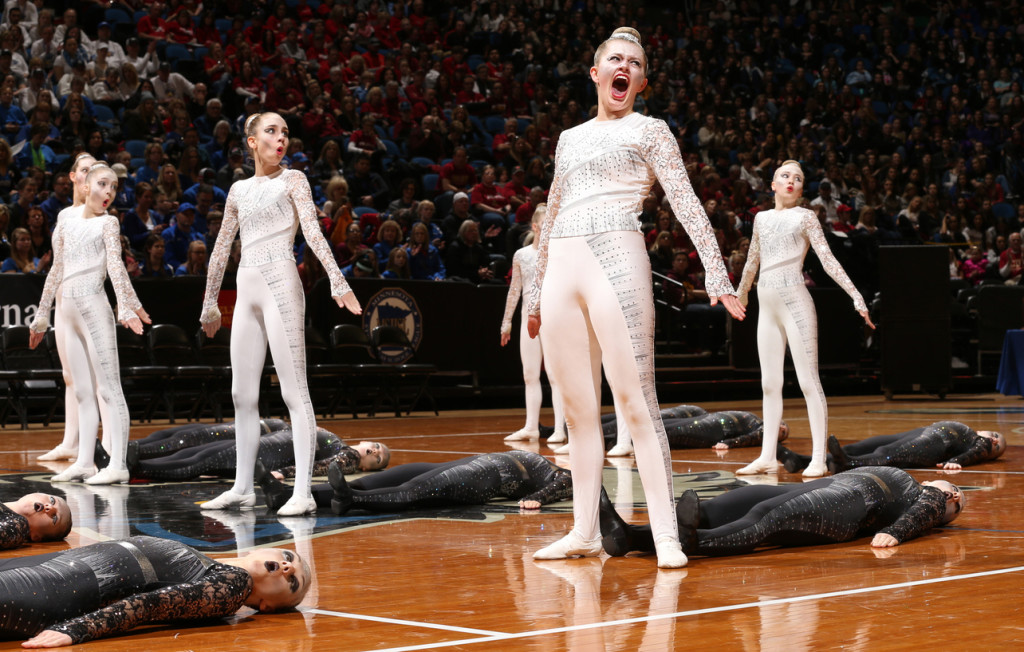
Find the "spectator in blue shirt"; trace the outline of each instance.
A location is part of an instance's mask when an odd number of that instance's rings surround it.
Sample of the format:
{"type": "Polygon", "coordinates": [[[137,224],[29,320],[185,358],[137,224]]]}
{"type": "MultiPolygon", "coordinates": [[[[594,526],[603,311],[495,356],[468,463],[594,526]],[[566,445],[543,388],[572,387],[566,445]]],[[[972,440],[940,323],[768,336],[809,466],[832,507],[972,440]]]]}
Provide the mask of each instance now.
{"type": "Polygon", "coordinates": [[[189,245],[194,241],[203,241],[203,234],[193,227],[195,216],[195,206],[185,201],[179,206],[174,223],[171,227],[164,229],[162,233],[166,247],[164,258],[165,262],[175,269],[187,261],[189,245]]]}

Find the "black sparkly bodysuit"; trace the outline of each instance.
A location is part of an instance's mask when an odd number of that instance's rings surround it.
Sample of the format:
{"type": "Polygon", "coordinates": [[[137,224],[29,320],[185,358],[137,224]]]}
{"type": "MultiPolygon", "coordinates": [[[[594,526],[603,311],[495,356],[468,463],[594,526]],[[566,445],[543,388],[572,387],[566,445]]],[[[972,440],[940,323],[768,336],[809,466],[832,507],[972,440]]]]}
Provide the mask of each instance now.
{"type": "MultiPolygon", "coordinates": [[[[992,440],[978,435],[974,430],[962,423],[951,421],[940,421],[925,427],[891,435],[880,435],[842,446],[846,459],[838,460],[830,454],[828,460],[829,466],[837,471],[866,466],[892,466],[900,468],[926,468],[949,462],[967,466],[988,459],[992,452],[992,440]]],[[[806,466],[811,458],[786,450],[783,455],[798,461],[797,470],[806,466]]]]}
{"type": "Polygon", "coordinates": [[[123,541],[104,542],[57,553],[0,560],[0,632],[8,636],[29,637],[47,629],[67,634],[77,643],[127,630],[138,625],[163,621],[213,618],[231,615],[240,608],[252,589],[252,577],[242,569],[217,563],[180,542],[139,535],[123,541]]]}
{"type": "Polygon", "coordinates": [[[29,523],[25,517],[15,512],[0,502],[0,549],[10,549],[19,547],[28,544],[31,540],[29,523]]]}
{"type": "MultiPolygon", "coordinates": [[[[140,460],[137,467],[130,469],[134,477],[163,481],[180,481],[193,479],[202,475],[233,477],[236,471],[236,451],[234,439],[220,433],[211,441],[178,450],[162,457],[140,460]]],[[[358,451],[346,445],[335,435],[318,427],[316,435],[317,448],[315,454],[314,474],[325,475],[330,462],[337,461],[346,472],[352,473],[358,468],[360,457],[358,451]]],[[[262,435],[259,440],[258,458],[268,470],[279,470],[286,475],[294,475],[294,451],[291,429],[286,429],[262,435]]]]}
{"type": "MultiPolygon", "coordinates": [[[[139,459],[147,459],[164,456],[180,450],[218,441],[235,440],[235,423],[216,424],[186,424],[156,431],[144,438],[137,441],[139,459]]],[[[269,419],[260,421],[261,435],[285,429],[289,426],[285,421],[278,419],[269,419]]]]}
{"type": "MultiPolygon", "coordinates": [[[[706,414],[705,410],[699,406],[684,404],[664,409],[660,411],[663,422],[674,419],[680,419],[698,416],[706,414]]],[[[609,436],[613,441],[617,432],[616,417],[615,413],[609,413],[602,416],[601,420],[603,433],[606,441],[606,448],[610,448],[615,442],[608,444],[609,436]]]]}
{"type": "Polygon", "coordinates": [[[899,434],[874,437],[844,446],[843,450],[846,454],[846,460],[833,460],[839,468],[854,468],[868,466],[892,466],[900,468],[931,467],[948,462],[967,466],[989,458],[992,453],[993,440],[978,435],[974,430],[962,423],[951,421],[940,421],[923,428],[919,428],[899,434]]]}
{"type": "MultiPolygon", "coordinates": [[[[378,512],[458,505],[478,505],[500,497],[510,499],[533,500],[546,504],[572,498],[571,472],[554,465],[536,453],[514,450],[505,452],[483,454],[443,463],[418,463],[401,465],[381,472],[364,476],[350,483],[354,508],[378,512]]],[[[318,506],[329,507],[333,492],[329,484],[313,487],[318,506]]]]}
{"type": "Polygon", "coordinates": [[[737,489],[701,503],[697,553],[711,555],[726,555],[750,552],[762,545],[807,545],[820,543],[849,541],[866,534],[886,533],[903,543],[941,524],[945,515],[945,497],[939,489],[920,485],[905,471],[890,467],[864,467],[802,484],[777,486],[753,485],[737,489]]]}

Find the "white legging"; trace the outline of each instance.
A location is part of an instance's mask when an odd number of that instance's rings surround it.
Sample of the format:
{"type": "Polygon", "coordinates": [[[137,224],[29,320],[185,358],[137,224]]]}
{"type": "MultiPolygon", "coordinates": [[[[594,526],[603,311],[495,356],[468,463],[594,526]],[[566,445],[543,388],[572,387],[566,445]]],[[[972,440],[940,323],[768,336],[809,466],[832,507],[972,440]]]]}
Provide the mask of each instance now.
{"type": "MultiPolygon", "coordinates": [[[[66,318],[64,314],[62,293],[58,291],[55,296],[55,306],[54,321],[55,341],[65,386],[65,427],[63,439],[60,446],[68,450],[77,449],[79,444],[79,427],[78,402],[75,396],[74,383],[70,373],[70,368],[66,351],[67,347],[65,340],[67,335],[66,318]]],[[[100,419],[104,426],[102,432],[102,442],[105,449],[110,450],[110,440],[111,422],[108,404],[97,394],[99,405],[100,419]]]]}
{"type": "Polygon", "coordinates": [[[561,391],[570,443],[576,535],[589,542],[599,538],[598,508],[604,455],[604,440],[600,421],[601,377],[602,362],[618,411],[631,433],[655,541],[678,540],[672,494],[670,454],[654,386],[654,311],[649,258],[640,232],[618,231],[586,236],[551,239],[541,301],[541,329],[546,332],[548,369],[561,391]]]}
{"type": "MultiPolygon", "coordinates": [[[[520,350],[525,388],[526,418],[524,430],[533,431],[538,430],[540,413],[543,397],[543,390],[540,380],[542,365],[544,358],[541,338],[530,338],[528,333],[526,316],[524,314],[520,331],[520,350]]],[[[554,412],[554,424],[555,432],[561,431],[564,427],[564,418],[560,393],[558,385],[551,381],[552,399],[552,405],[554,412]]]]}
{"type": "Polygon", "coordinates": [[[130,419],[120,380],[114,316],[105,292],[81,297],[64,297],[62,301],[62,338],[57,334],[58,345],[63,338],[65,375],[70,377],[77,409],[78,455],[77,466],[91,467],[94,463],[95,444],[99,425],[100,403],[109,407],[109,417],[104,424],[104,446],[111,458],[109,469],[126,470],[125,453],[127,447],[130,419]]]}
{"type": "Polygon", "coordinates": [[[237,468],[233,491],[239,494],[253,493],[254,466],[259,445],[260,427],[258,406],[260,382],[268,343],[291,424],[295,459],[295,479],[294,496],[312,498],[310,486],[315,442],[315,417],[307,385],[304,331],[305,303],[301,283],[293,261],[276,261],[257,267],[239,267],[237,275],[237,295],[232,320],[231,344],[232,388],[236,425],[237,468]]]}
{"type": "Polygon", "coordinates": [[[785,351],[788,341],[798,381],[806,402],[813,445],[812,464],[824,464],[827,423],[827,407],[818,372],[818,339],[815,307],[808,291],[804,285],[780,288],[758,288],[759,311],[757,337],[763,394],[763,431],[762,458],[775,460],[778,434],[782,417],[785,351]]]}

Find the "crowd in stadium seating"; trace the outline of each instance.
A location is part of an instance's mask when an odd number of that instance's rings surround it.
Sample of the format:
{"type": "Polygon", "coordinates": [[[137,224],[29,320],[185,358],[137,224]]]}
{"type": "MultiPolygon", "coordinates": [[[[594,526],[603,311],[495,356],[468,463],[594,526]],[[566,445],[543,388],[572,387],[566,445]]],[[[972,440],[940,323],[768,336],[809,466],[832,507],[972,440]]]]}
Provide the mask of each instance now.
{"type": "MultiPolygon", "coordinates": [[[[678,138],[692,183],[716,229],[730,272],[739,275],[756,211],[771,206],[770,174],[782,159],[799,159],[806,172],[808,205],[819,213],[834,251],[862,292],[871,297],[877,286],[875,256],[880,243],[927,242],[950,246],[950,274],[972,282],[1016,283],[1024,268],[1019,237],[1024,221],[1024,11],[1020,3],[928,2],[687,2],[664,10],[642,3],[542,0],[493,2],[276,0],[82,2],[62,13],[30,0],[7,0],[0,32],[0,256],[4,271],[45,273],[56,212],[71,202],[66,168],[84,150],[114,165],[121,182],[114,206],[124,225],[125,256],[134,275],[203,274],[231,183],[253,173],[239,130],[248,114],[274,110],[286,118],[292,138],[285,163],[306,173],[339,264],[349,275],[501,282],[533,214],[551,184],[559,133],[593,117],[592,47],[619,25],[635,25],[645,37],[650,82],[634,109],[665,119],[678,138]]],[[[673,261],[693,249],[656,190],[640,213],[655,270],[681,280],[688,291],[666,294],[680,303],[702,300],[699,260],[673,261]]],[[[295,249],[305,284],[310,287],[324,271],[304,257],[301,239],[295,249]]],[[[808,283],[830,283],[811,266],[808,283]]]]}

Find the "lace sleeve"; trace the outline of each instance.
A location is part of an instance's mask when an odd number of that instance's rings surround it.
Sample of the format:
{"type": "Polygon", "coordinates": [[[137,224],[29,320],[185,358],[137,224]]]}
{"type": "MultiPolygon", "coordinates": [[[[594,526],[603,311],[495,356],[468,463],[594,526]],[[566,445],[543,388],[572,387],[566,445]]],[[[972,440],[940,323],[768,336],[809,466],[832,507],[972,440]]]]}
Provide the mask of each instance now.
{"type": "Polygon", "coordinates": [[[571,473],[568,471],[559,467],[554,470],[554,472],[547,483],[537,491],[521,498],[520,501],[536,501],[543,505],[570,499],[572,498],[573,492],[571,473]]]}
{"type": "Polygon", "coordinates": [[[332,297],[340,297],[352,291],[341,272],[330,246],[320,228],[308,181],[303,173],[294,170],[286,179],[288,194],[291,198],[296,209],[300,225],[307,244],[307,250],[311,248],[320,261],[330,280],[331,292],[332,297]]]}
{"type": "MultiPolygon", "coordinates": [[[[343,446],[339,452],[333,455],[320,459],[314,460],[312,476],[324,476],[328,475],[328,470],[332,463],[337,462],[343,473],[347,475],[360,472],[361,455],[356,450],[348,446],[343,446]]],[[[295,466],[278,469],[283,475],[290,478],[295,476],[295,466]]]]}
{"type": "Polygon", "coordinates": [[[730,449],[735,448],[750,447],[761,446],[763,438],[763,427],[758,429],[731,437],[722,439],[720,443],[726,444],[730,449]]]}
{"type": "Polygon", "coordinates": [[[5,550],[19,547],[30,542],[31,538],[30,529],[27,519],[13,511],[0,503],[0,549],[5,550]]]}
{"type": "Polygon", "coordinates": [[[565,139],[560,137],[556,150],[556,173],[549,194],[547,204],[547,211],[541,225],[540,239],[533,282],[529,292],[529,299],[526,311],[526,315],[539,315],[541,290],[547,263],[548,245],[552,228],[560,207],[562,190],[561,185],[561,176],[557,169],[557,165],[560,160],[565,139]]]}
{"type": "Polygon", "coordinates": [[[922,487],[921,493],[912,505],[893,523],[878,532],[889,534],[902,543],[922,535],[930,529],[941,525],[945,512],[945,495],[939,490],[932,487],[922,487]]]}
{"type": "Polygon", "coordinates": [[[947,463],[955,463],[965,467],[987,459],[992,455],[992,441],[983,437],[977,436],[963,452],[947,460],[947,463]]]}
{"type": "Polygon", "coordinates": [[[519,301],[522,290],[521,256],[514,254],[512,268],[511,281],[506,300],[505,309],[501,326],[501,333],[506,334],[511,333],[511,325],[515,309],[519,301]]]}
{"type": "Polygon", "coordinates": [[[134,595],[91,613],[47,628],[70,636],[75,644],[125,631],[143,624],[174,620],[194,620],[229,616],[239,609],[252,590],[252,580],[249,574],[242,569],[222,564],[214,564],[207,569],[203,577],[198,581],[174,585],[149,592],[134,595]]]}
{"type": "Polygon", "coordinates": [[[743,269],[741,281],[737,290],[737,295],[742,304],[746,306],[748,302],[748,293],[752,286],[759,267],[760,259],[760,238],[758,224],[755,217],[755,222],[746,262],[743,269]]]}
{"type": "Polygon", "coordinates": [[[209,261],[204,302],[200,322],[204,324],[218,320],[221,316],[218,300],[221,286],[230,254],[231,247],[239,228],[237,204],[235,192],[240,186],[236,183],[230,188],[225,207],[221,228],[216,239],[215,246],[209,261]]]}
{"type": "Polygon", "coordinates": [[[34,318],[30,326],[31,330],[37,333],[45,333],[49,326],[49,318],[55,295],[63,278],[63,223],[59,221],[52,237],[52,244],[53,252],[52,265],[45,282],[43,292],[34,318]]]}
{"type": "Polygon", "coordinates": [[[677,218],[685,229],[698,252],[705,269],[705,286],[709,295],[715,297],[736,293],[729,279],[721,252],[707,216],[688,179],[677,141],[663,120],[650,120],[644,128],[640,144],[642,155],[654,171],[668,198],[677,218]]]}
{"type": "Polygon", "coordinates": [[[805,209],[803,213],[802,226],[803,231],[809,240],[823,267],[828,274],[853,300],[855,309],[859,312],[866,311],[867,307],[861,295],[831,252],[818,219],[813,211],[805,209]]]}
{"type": "Polygon", "coordinates": [[[107,216],[103,224],[103,236],[106,253],[107,272],[112,284],[118,304],[118,321],[123,322],[136,317],[136,311],[142,307],[133,287],[122,258],[122,246],[120,238],[120,226],[118,220],[111,216],[107,216]]]}

